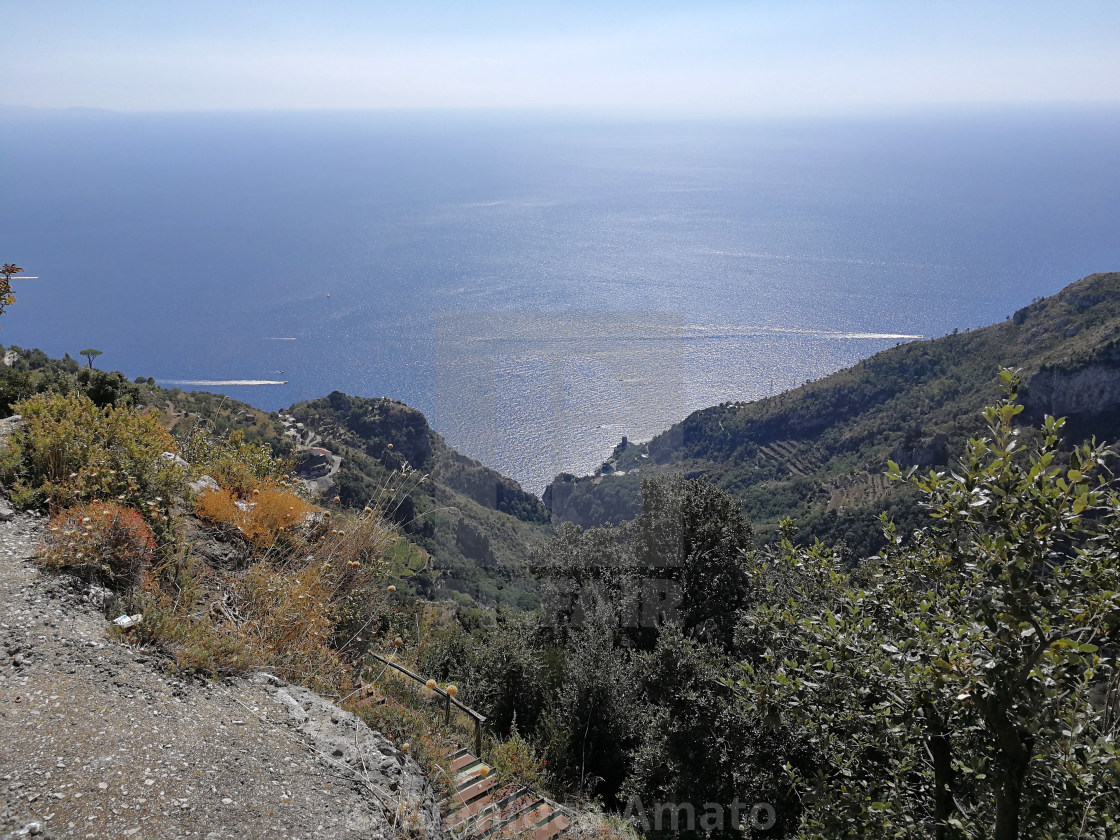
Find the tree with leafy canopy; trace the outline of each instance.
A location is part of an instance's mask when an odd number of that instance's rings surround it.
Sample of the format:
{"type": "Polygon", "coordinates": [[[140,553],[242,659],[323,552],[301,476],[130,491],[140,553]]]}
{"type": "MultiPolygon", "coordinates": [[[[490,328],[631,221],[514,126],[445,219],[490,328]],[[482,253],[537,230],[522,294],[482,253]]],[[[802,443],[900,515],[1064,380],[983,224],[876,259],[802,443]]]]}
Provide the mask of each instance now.
{"type": "Polygon", "coordinates": [[[1115,660],[1120,624],[1120,500],[1107,465],[1114,452],[1090,442],[1062,456],[1059,419],[1046,418],[1039,446],[1029,452],[1012,422],[1023,408],[1016,403],[1017,376],[1003,372],[1006,399],[984,411],[989,434],[970,441],[959,471],[919,476],[890,464],[890,476],[915,484],[938,525],[918,533],[910,545],[887,526],[888,550],[868,567],[849,576],[835,554],[818,545],[805,550],[786,539],[774,561],[796,584],[787,603],[770,601],[749,613],[749,633],[763,651],[734,683],[742,700],[814,750],[815,762],[807,769],[785,764],[804,810],[798,837],[874,837],[1115,838],[1120,827],[1120,683],[1115,660]],[[830,589],[835,597],[815,601],[813,594],[830,589]]]}
{"type": "Polygon", "coordinates": [[[93,369],[93,359],[102,354],[102,351],[91,348],[80,350],[80,354],[86,357],[90,369],[93,369]]]}

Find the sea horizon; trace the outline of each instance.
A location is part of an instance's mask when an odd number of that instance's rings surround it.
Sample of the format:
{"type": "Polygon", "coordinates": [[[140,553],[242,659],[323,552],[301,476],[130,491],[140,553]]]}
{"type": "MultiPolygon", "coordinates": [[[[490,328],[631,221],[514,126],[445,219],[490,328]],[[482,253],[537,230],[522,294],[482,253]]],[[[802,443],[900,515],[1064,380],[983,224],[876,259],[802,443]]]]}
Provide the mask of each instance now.
{"type": "Polygon", "coordinates": [[[18,301],[5,315],[0,341],[61,355],[97,346],[101,368],[214,390],[272,411],[337,390],[365,396],[391,396],[421,410],[450,444],[539,492],[556,473],[594,470],[622,436],[645,440],[698,408],[727,401],[748,401],[816,379],[897,343],[986,325],[1090,273],[1119,266],[1120,112],[1112,107],[965,109],[865,117],[751,120],[561,119],[554,114],[349,112],[21,112],[0,142],[0,183],[9,199],[0,209],[3,256],[43,279],[16,286],[18,301]]]}

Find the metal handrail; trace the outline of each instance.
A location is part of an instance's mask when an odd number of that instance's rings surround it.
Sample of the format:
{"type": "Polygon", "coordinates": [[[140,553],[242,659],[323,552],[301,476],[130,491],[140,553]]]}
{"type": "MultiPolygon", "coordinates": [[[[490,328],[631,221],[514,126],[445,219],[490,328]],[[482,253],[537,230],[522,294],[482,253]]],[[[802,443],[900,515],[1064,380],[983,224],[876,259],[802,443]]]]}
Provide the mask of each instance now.
{"type": "MultiPolygon", "coordinates": [[[[475,721],[475,756],[481,760],[482,744],[482,726],[486,720],[485,716],[460,702],[437,685],[430,689],[444,698],[445,714],[445,725],[450,725],[451,708],[452,704],[475,721]]],[[[371,656],[387,666],[426,686],[427,680],[409,669],[375,652],[368,652],[371,656]]]]}

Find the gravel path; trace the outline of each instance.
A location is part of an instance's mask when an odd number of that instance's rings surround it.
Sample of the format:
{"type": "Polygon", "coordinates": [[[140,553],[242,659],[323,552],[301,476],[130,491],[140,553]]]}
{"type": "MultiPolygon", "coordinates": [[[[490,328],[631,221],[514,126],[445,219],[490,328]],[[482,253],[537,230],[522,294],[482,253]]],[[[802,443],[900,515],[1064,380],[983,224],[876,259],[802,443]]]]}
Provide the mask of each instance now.
{"type": "Polygon", "coordinates": [[[265,675],[213,684],[186,681],[161,673],[151,655],[108,638],[109,623],[74,579],[42,575],[29,559],[41,538],[41,519],[19,516],[0,524],[0,838],[27,836],[62,838],[254,838],[415,837],[440,838],[442,833],[432,794],[419,768],[384,738],[318,696],[265,675]]]}

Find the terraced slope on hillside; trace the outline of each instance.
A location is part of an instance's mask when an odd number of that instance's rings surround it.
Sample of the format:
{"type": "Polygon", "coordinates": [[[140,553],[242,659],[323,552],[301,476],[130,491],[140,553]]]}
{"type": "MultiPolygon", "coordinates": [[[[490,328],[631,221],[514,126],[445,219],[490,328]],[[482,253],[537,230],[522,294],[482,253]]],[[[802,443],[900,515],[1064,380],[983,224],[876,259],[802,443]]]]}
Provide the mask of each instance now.
{"type": "Polygon", "coordinates": [[[922,519],[906,489],[888,485],[880,478],[888,459],[925,468],[945,465],[962,452],[964,442],[981,429],[980,409],[998,396],[998,368],[1008,366],[1022,369],[1025,425],[1047,413],[1071,418],[1066,432],[1072,440],[1091,434],[1113,439],[1120,431],[1120,273],[1093,274],[1048,297],[1027,305],[999,324],[887,349],[854,366],[788,392],[752,403],[728,403],[697,411],[646,444],[620,446],[596,476],[558,476],[546,491],[545,500],[555,518],[588,526],[627,520],[637,513],[641,479],[670,471],[703,477],[736,495],[764,537],[784,515],[797,518],[805,539],[844,540],[858,556],[878,547],[878,511],[887,510],[904,527],[922,519]]]}

